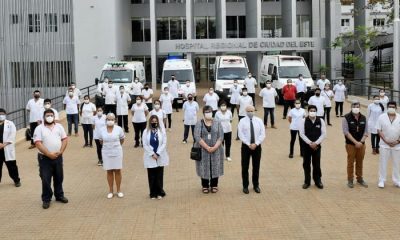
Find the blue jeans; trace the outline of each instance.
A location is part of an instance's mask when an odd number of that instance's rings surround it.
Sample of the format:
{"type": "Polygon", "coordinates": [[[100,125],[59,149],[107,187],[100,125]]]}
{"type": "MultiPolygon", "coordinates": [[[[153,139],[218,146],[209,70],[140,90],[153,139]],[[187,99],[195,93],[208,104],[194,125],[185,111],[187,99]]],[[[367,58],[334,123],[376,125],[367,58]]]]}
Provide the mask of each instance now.
{"type": "Polygon", "coordinates": [[[74,130],[76,135],[78,132],[78,114],[67,114],[68,131],[68,135],[71,135],[72,130],[71,127],[72,129],[72,124],[74,124],[74,130]]]}
{"type": "Polygon", "coordinates": [[[56,199],[60,199],[60,198],[64,197],[63,186],[62,188],[63,178],[63,157],[61,156],[54,160],[50,159],[42,154],[38,154],[39,168],[40,175],[42,182],[42,195],[41,197],[43,202],[50,202],[52,198],[53,194],[51,187],[51,180],[53,177],[54,190],[54,194],[56,199]]]}

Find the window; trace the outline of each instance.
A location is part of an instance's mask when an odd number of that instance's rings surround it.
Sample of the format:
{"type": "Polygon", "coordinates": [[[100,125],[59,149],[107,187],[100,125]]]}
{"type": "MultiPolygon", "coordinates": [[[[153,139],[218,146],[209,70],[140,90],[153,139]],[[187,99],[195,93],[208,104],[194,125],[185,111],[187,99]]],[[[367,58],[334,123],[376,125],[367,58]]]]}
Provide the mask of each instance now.
{"type": "Polygon", "coordinates": [[[62,23],[69,23],[70,21],[70,15],[68,14],[62,14],[62,23]]]}
{"type": "Polygon", "coordinates": [[[10,17],[10,23],[13,24],[18,24],[19,22],[19,15],[17,14],[11,14],[10,17]]]}
{"type": "Polygon", "coordinates": [[[136,4],[149,3],[149,0],[131,0],[131,4],[136,4]]]}
{"type": "Polygon", "coordinates": [[[195,0],[195,3],[210,3],[214,2],[214,0],[195,0]]]}
{"type": "Polygon", "coordinates": [[[246,24],[245,20],[246,20],[245,16],[227,16],[226,19],[226,30],[227,38],[245,38],[246,33],[245,26],[246,28],[246,24]]]}
{"type": "Polygon", "coordinates": [[[48,13],[50,14],[44,14],[45,22],[45,31],[48,32],[57,32],[58,30],[57,21],[57,14],[53,13],[48,13]]]}
{"type": "Polygon", "coordinates": [[[196,39],[215,39],[216,37],[216,32],[215,17],[206,16],[204,17],[195,17],[194,19],[196,31],[196,39]]]}
{"type": "Polygon", "coordinates": [[[350,19],[341,19],[341,25],[342,27],[346,27],[350,26],[350,19]]]}
{"type": "Polygon", "coordinates": [[[38,14],[28,14],[28,30],[30,33],[35,32],[40,32],[40,15],[38,14]]]}
{"type": "Polygon", "coordinates": [[[373,19],[373,26],[376,27],[383,27],[385,24],[385,19],[383,18],[377,18],[373,19]]]}
{"type": "Polygon", "coordinates": [[[310,37],[311,35],[311,30],[310,32],[311,26],[311,17],[308,15],[297,15],[297,19],[296,23],[297,27],[297,37],[310,37]]]}
{"type": "Polygon", "coordinates": [[[265,38],[278,38],[282,36],[282,26],[281,17],[280,15],[278,16],[262,16],[262,22],[261,20],[262,30],[262,37],[265,38]]]}
{"type": "Polygon", "coordinates": [[[132,28],[132,42],[140,42],[149,41],[151,40],[150,25],[150,20],[145,18],[135,18],[131,20],[132,28]]]}
{"type": "Polygon", "coordinates": [[[186,21],[185,17],[165,17],[163,18],[158,18],[157,21],[157,40],[165,40],[182,39],[186,39],[186,21]]]}
{"type": "Polygon", "coordinates": [[[187,1],[183,0],[156,0],[157,3],[184,3],[187,1]]]}

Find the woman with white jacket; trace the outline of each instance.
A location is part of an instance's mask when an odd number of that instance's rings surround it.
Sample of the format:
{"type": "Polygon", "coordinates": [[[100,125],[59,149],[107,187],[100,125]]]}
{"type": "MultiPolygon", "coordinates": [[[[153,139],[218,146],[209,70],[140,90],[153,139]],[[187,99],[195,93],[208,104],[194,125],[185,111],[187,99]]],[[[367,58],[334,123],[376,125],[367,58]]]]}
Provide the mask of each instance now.
{"type": "Polygon", "coordinates": [[[19,176],[18,169],[16,162],[15,150],[16,128],[13,122],[6,119],[6,109],[0,109],[0,181],[1,183],[3,162],[5,162],[10,176],[13,180],[16,187],[20,187],[21,185],[19,176]]]}
{"type": "Polygon", "coordinates": [[[169,157],[166,149],[167,143],[167,138],[166,134],[165,129],[161,128],[160,125],[159,119],[155,114],[149,118],[148,126],[143,133],[144,163],[144,167],[147,168],[150,193],[150,199],[162,199],[166,194],[163,188],[163,182],[164,166],[167,166],[169,163],[169,157]]]}

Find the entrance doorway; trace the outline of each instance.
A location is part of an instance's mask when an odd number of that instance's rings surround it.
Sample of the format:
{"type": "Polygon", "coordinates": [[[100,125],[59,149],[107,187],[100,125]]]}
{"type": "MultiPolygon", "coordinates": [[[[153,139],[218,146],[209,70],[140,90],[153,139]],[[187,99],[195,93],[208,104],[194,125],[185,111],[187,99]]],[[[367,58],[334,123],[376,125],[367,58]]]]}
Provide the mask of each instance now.
{"type": "Polygon", "coordinates": [[[215,55],[210,54],[207,54],[203,55],[196,55],[195,60],[194,69],[195,73],[195,77],[197,84],[197,86],[202,87],[208,87],[212,86],[212,80],[214,77],[214,73],[215,55]]]}

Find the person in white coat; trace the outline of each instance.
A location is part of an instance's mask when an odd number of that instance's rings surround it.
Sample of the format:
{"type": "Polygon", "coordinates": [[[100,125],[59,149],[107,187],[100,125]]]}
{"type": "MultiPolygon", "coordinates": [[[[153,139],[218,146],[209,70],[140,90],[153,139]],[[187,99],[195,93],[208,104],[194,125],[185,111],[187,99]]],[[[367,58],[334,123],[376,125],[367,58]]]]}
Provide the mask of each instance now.
{"type": "Polygon", "coordinates": [[[324,121],[325,119],[328,126],[332,126],[330,119],[330,114],[332,105],[331,102],[332,98],[333,100],[334,95],[333,91],[330,89],[330,85],[328,84],[326,84],[324,88],[321,92],[321,96],[324,97],[324,121]]]}
{"type": "MultiPolygon", "coordinates": [[[[136,77],[134,81],[129,86],[128,84],[128,89],[130,97],[132,100],[136,99],[136,97],[141,95],[141,92],[143,88],[143,84],[138,80],[140,79],[136,77]]],[[[131,101],[131,103],[129,105],[129,109],[131,108],[134,102],[135,101],[131,101]]]]}
{"type": "Polygon", "coordinates": [[[115,115],[116,115],[116,98],[119,92],[118,93],[118,88],[115,87],[112,80],[109,80],[108,83],[107,88],[106,86],[103,90],[103,94],[105,98],[105,111],[107,114],[111,112],[115,115]]]}
{"type": "Polygon", "coordinates": [[[253,76],[251,72],[248,72],[248,76],[244,79],[244,84],[248,91],[248,95],[252,98],[253,102],[253,106],[255,106],[255,95],[257,83],[256,79],[253,76]]]}
{"type": "Polygon", "coordinates": [[[154,102],[154,106],[153,110],[151,110],[149,114],[150,116],[155,115],[158,117],[159,121],[160,128],[165,129],[166,121],[166,115],[165,111],[161,108],[161,102],[159,100],[155,100],[154,102]]]}
{"type": "Polygon", "coordinates": [[[170,93],[173,97],[173,103],[174,107],[176,110],[176,112],[179,112],[179,107],[178,100],[179,94],[178,92],[180,88],[180,84],[178,80],[177,81],[175,75],[171,75],[171,80],[168,81],[168,86],[170,93]]]}
{"type": "Polygon", "coordinates": [[[85,143],[83,147],[88,147],[92,148],[93,146],[93,126],[92,128],[93,122],[93,117],[96,113],[96,106],[91,101],[90,103],[90,99],[88,95],[86,95],[85,94],[83,103],[80,108],[81,123],[84,133],[84,139],[85,143]]]}
{"type": "Polygon", "coordinates": [[[181,88],[183,92],[183,96],[185,101],[187,101],[188,95],[190,94],[195,98],[196,98],[196,94],[195,85],[190,83],[190,80],[186,80],[185,86],[184,84],[181,88]]]}
{"type": "Polygon", "coordinates": [[[163,188],[163,183],[164,167],[169,164],[169,158],[166,147],[167,147],[167,137],[165,129],[161,128],[159,120],[157,116],[154,115],[149,118],[148,126],[143,133],[144,162],[144,166],[147,170],[148,174],[148,180],[150,193],[149,195],[151,199],[161,199],[166,196],[166,194],[163,188]]]}
{"type": "Polygon", "coordinates": [[[124,195],[121,191],[121,184],[122,176],[121,171],[122,167],[123,153],[122,145],[125,137],[123,129],[115,124],[116,116],[112,113],[108,113],[106,117],[106,127],[101,129],[99,138],[102,145],[102,149],[103,169],[107,171],[107,179],[109,187],[109,192],[106,197],[109,199],[113,198],[114,194],[113,190],[114,182],[116,182],[117,192],[117,196],[120,198],[124,197],[124,195]]]}
{"type": "Polygon", "coordinates": [[[224,137],[223,144],[225,148],[225,156],[227,161],[232,161],[231,157],[231,153],[232,133],[232,123],[231,125],[232,119],[232,113],[229,111],[227,111],[227,105],[225,102],[221,102],[220,110],[216,113],[215,118],[216,120],[220,122],[224,133],[224,137]]]}
{"type": "Polygon", "coordinates": [[[380,101],[383,105],[385,109],[385,113],[387,109],[387,105],[389,101],[389,98],[386,96],[385,89],[379,89],[379,93],[380,101]]]}
{"type": "Polygon", "coordinates": [[[368,105],[367,113],[368,131],[371,135],[371,139],[372,153],[374,155],[379,154],[379,148],[380,138],[377,131],[376,126],[379,116],[385,112],[385,109],[383,105],[380,101],[380,99],[378,95],[374,95],[373,97],[373,101],[372,103],[368,105]]]}
{"type": "Polygon", "coordinates": [[[339,117],[339,113],[340,113],[340,117],[343,117],[343,104],[346,98],[346,92],[347,90],[345,85],[344,85],[342,80],[339,80],[337,84],[335,84],[333,90],[334,94],[335,108],[336,117],[339,117]]]}
{"type": "Polygon", "coordinates": [[[172,121],[172,117],[173,109],[172,107],[174,98],[169,92],[169,88],[167,87],[165,87],[163,93],[161,94],[159,99],[162,105],[162,110],[166,113],[168,122],[168,127],[166,122],[165,124],[165,128],[169,127],[168,128],[168,130],[171,131],[172,121]]]}
{"type": "Polygon", "coordinates": [[[237,113],[238,114],[239,114],[239,110],[237,107],[237,106],[239,103],[239,99],[241,95],[242,89],[243,88],[238,85],[238,80],[234,80],[233,86],[229,89],[229,92],[231,96],[230,100],[231,110],[232,116],[234,116],[235,108],[237,113]]]}
{"type": "Polygon", "coordinates": [[[208,106],[211,106],[213,110],[213,118],[218,110],[218,108],[219,96],[215,93],[213,88],[211,87],[208,92],[208,93],[204,95],[203,100],[204,104],[208,106]]]}
{"type": "Polygon", "coordinates": [[[69,88],[66,92],[65,96],[68,96],[69,92],[69,89],[70,89],[72,89],[74,96],[75,98],[76,96],[79,100],[81,98],[82,94],[80,90],[81,89],[76,88],[76,84],[74,82],[70,82],[72,83],[69,86],[69,88]]]}
{"type": "Polygon", "coordinates": [[[324,112],[325,98],[321,96],[321,89],[317,88],[315,90],[315,95],[310,98],[308,102],[309,105],[313,105],[317,107],[317,116],[321,118],[325,117],[324,116],[324,112]]]}
{"type": "Polygon", "coordinates": [[[106,116],[107,115],[103,114],[103,108],[98,106],[96,116],[93,116],[93,128],[94,132],[93,133],[93,137],[95,141],[96,145],[96,149],[98,160],[98,166],[102,166],[103,163],[102,158],[102,146],[100,142],[100,137],[101,129],[105,128],[106,126],[106,116]]]}
{"type": "Polygon", "coordinates": [[[2,178],[2,171],[3,163],[5,163],[8,170],[9,175],[13,180],[16,187],[20,187],[21,185],[19,176],[18,167],[16,163],[15,148],[16,132],[16,128],[13,122],[6,119],[6,110],[1,108],[0,111],[0,183],[2,178]]]}
{"type": "Polygon", "coordinates": [[[33,93],[33,98],[29,100],[26,106],[26,110],[28,111],[29,115],[29,127],[31,135],[31,146],[28,148],[31,149],[35,148],[35,145],[33,139],[33,134],[40,121],[43,117],[43,115],[40,115],[44,107],[44,99],[40,98],[41,94],[39,90],[35,90],[33,93]]]}
{"type": "Polygon", "coordinates": [[[120,86],[119,91],[119,95],[118,93],[116,97],[117,99],[117,110],[116,108],[118,122],[118,126],[123,127],[126,133],[129,133],[128,115],[129,109],[128,110],[129,105],[131,102],[131,98],[129,94],[125,92],[125,90],[124,86],[120,86]]]}
{"type": "Polygon", "coordinates": [[[197,122],[197,114],[199,110],[199,106],[197,102],[194,99],[193,95],[189,94],[188,96],[188,100],[183,104],[184,120],[184,134],[182,143],[186,144],[189,133],[190,128],[192,132],[193,142],[194,140],[194,129],[197,122]]]}

